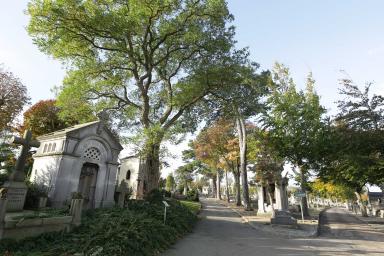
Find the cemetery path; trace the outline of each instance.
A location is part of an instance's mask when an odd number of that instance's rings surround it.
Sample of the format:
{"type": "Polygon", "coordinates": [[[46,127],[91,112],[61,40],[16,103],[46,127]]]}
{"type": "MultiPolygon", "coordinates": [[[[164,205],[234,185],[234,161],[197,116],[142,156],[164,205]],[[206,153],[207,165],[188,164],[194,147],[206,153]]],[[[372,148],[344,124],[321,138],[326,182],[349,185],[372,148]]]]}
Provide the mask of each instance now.
{"type": "Polygon", "coordinates": [[[202,199],[203,207],[201,214],[201,219],[196,226],[194,232],[179,241],[170,249],[161,255],[166,256],[245,256],[256,255],[267,256],[279,255],[290,256],[313,255],[370,255],[374,256],[384,255],[384,242],[356,240],[349,240],[330,238],[290,239],[280,238],[253,228],[247,224],[242,222],[242,219],[230,209],[213,200],[207,199],[202,199]]]}
{"type": "Polygon", "coordinates": [[[321,231],[321,236],[329,237],[348,238],[364,240],[377,241],[384,242],[384,233],[374,229],[353,214],[342,208],[330,208],[325,211],[322,217],[321,224],[322,222],[320,233],[321,231]]]}

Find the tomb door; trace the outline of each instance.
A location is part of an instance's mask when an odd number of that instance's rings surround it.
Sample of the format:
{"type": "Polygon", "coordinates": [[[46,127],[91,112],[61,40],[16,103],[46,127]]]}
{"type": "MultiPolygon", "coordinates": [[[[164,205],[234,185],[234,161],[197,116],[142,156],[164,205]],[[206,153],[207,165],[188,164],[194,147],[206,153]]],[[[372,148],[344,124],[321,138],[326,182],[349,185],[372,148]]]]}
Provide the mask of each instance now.
{"type": "Polygon", "coordinates": [[[87,209],[94,208],[94,203],[96,186],[98,169],[99,169],[98,164],[86,163],[82,166],[79,183],[78,192],[81,193],[84,200],[84,208],[87,209]]]}

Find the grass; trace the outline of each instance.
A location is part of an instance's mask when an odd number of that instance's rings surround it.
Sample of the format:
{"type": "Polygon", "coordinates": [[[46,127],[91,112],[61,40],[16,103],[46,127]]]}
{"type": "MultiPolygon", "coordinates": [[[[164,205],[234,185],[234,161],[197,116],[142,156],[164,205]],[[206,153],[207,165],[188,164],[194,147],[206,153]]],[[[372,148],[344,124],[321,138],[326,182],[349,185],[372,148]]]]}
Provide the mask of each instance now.
{"type": "Polygon", "coordinates": [[[180,200],[180,203],[184,206],[188,208],[193,214],[197,215],[201,209],[201,204],[200,202],[188,201],[184,200],[180,200]]]}
{"type": "Polygon", "coordinates": [[[22,215],[18,215],[14,217],[11,218],[14,220],[27,219],[44,218],[57,217],[68,216],[69,214],[69,213],[68,209],[45,209],[37,211],[36,211],[22,215]]]}

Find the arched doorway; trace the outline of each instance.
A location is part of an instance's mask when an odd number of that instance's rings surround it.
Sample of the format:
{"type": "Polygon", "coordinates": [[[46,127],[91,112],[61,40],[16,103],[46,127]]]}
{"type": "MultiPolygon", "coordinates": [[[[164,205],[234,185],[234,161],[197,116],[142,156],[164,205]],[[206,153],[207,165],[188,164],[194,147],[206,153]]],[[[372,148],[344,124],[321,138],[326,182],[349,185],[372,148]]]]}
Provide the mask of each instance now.
{"type": "Polygon", "coordinates": [[[82,167],[79,181],[78,192],[81,193],[84,200],[84,209],[88,209],[96,207],[94,203],[97,178],[97,174],[100,167],[96,164],[86,162],[88,163],[84,163],[82,167]]]}

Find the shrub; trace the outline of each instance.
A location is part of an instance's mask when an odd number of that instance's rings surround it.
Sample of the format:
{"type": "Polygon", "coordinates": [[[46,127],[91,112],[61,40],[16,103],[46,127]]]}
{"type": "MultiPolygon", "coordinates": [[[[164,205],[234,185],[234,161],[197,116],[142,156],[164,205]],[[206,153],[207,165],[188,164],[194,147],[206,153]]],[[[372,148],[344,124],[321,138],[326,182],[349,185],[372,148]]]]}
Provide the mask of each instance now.
{"type": "Polygon", "coordinates": [[[47,197],[48,195],[49,188],[46,186],[35,183],[27,183],[27,186],[28,188],[25,203],[25,208],[29,209],[33,209],[38,207],[39,199],[41,197],[47,197]]]}
{"type": "Polygon", "coordinates": [[[169,191],[162,189],[163,190],[155,189],[146,195],[145,200],[151,202],[160,202],[164,200],[165,198],[169,198],[171,197],[171,193],[169,191]]]}
{"type": "Polygon", "coordinates": [[[197,189],[193,189],[189,191],[188,190],[186,199],[190,201],[194,201],[198,202],[199,200],[199,194],[197,189]]]}
{"type": "Polygon", "coordinates": [[[166,224],[163,223],[164,205],[142,201],[130,200],[127,208],[108,208],[92,210],[85,212],[81,226],[70,233],[49,233],[33,238],[29,238],[19,241],[2,240],[0,244],[0,255],[5,254],[6,250],[11,255],[53,255],[57,256],[62,255],[73,255],[77,253],[84,255],[134,255],[139,256],[156,255],[165,250],[179,238],[191,229],[198,218],[176,200],[168,200],[170,207],[168,208],[166,224]]]}

